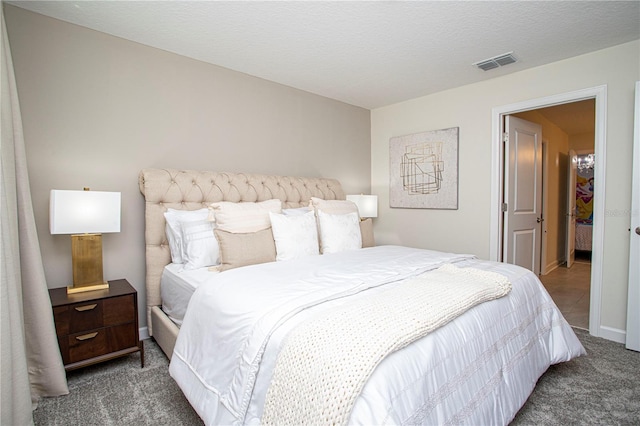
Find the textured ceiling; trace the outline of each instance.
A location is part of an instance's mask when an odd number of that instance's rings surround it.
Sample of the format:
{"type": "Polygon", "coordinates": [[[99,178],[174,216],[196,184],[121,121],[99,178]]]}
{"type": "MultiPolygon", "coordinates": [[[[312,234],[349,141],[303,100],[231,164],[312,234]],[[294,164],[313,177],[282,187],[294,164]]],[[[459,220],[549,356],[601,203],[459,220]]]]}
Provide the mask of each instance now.
{"type": "Polygon", "coordinates": [[[175,1],[13,1],[6,2],[49,16],[134,41],[369,109],[383,106],[541,65],[612,46],[640,38],[640,2],[592,1],[513,1],[503,2],[489,1],[459,2],[455,1],[391,2],[257,2],[175,1]],[[517,63],[485,72],[471,65],[475,62],[511,51],[519,59],[517,63]]]}

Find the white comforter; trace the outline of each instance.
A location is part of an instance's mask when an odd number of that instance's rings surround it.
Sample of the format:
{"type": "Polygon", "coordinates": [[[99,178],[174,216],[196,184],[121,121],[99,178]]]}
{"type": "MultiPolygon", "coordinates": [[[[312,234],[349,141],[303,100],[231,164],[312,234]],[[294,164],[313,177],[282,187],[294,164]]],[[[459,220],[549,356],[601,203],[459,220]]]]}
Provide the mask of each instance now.
{"type": "Polygon", "coordinates": [[[476,306],[453,321],[383,360],[374,371],[353,408],[350,424],[436,424],[457,423],[480,424],[507,424],[526,400],[539,377],[551,364],[568,360],[585,352],[582,346],[536,277],[531,273],[517,266],[477,260],[469,256],[392,246],[382,246],[328,255],[310,257],[294,261],[263,264],[212,274],[210,282],[198,288],[191,299],[172,357],[170,372],[194,408],[207,424],[258,424],[278,352],[287,333],[298,324],[323,309],[350,301],[360,293],[380,291],[403,279],[448,263],[495,271],[507,276],[514,287],[508,296],[476,306]]]}

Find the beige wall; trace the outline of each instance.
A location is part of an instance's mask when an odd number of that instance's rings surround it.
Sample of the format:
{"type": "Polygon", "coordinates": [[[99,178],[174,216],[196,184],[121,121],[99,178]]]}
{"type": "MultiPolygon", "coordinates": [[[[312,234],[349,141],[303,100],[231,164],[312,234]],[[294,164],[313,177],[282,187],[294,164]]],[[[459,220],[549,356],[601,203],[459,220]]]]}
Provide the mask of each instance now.
{"type": "Polygon", "coordinates": [[[542,126],[542,137],[546,144],[546,157],[544,162],[546,181],[543,194],[546,213],[544,225],[546,245],[546,256],[541,260],[546,267],[547,271],[551,271],[565,260],[566,229],[567,185],[567,167],[569,144],[569,136],[556,125],[547,119],[537,111],[528,111],[512,115],[531,122],[537,123],[542,126]]]}
{"type": "Polygon", "coordinates": [[[640,78],[640,41],[635,41],[614,47],[471,85],[465,86],[373,110],[372,115],[372,192],[379,195],[379,216],[376,222],[376,240],[381,243],[396,243],[456,252],[471,252],[483,258],[489,258],[492,127],[492,108],[607,84],[606,167],[603,271],[603,283],[600,327],[623,331],[626,327],[632,145],[633,127],[634,85],[640,78]],[[459,209],[455,211],[410,209],[392,209],[388,207],[389,163],[389,139],[396,136],[456,126],[460,128],[459,149],[459,209]]]}
{"type": "Polygon", "coordinates": [[[103,236],[105,279],[127,278],[139,291],[141,327],[145,325],[143,203],[137,184],[138,170],[149,167],[164,167],[338,178],[347,192],[370,192],[370,111],[363,109],[66,23],[5,4],[6,18],[21,104],[32,195],[44,264],[49,288],[65,286],[71,281],[70,241],[68,236],[48,234],[48,202],[50,189],[91,189],[122,192],[122,232],[103,236]]]}

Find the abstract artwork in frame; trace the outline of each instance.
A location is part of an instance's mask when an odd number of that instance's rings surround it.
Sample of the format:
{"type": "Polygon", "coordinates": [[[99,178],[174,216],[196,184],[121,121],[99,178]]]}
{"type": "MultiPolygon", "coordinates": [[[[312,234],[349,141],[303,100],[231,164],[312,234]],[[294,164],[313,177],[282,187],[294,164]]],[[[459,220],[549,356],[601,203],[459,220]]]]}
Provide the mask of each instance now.
{"type": "Polygon", "coordinates": [[[389,143],[390,147],[390,207],[409,208],[442,209],[458,209],[458,143],[459,127],[424,132],[391,138],[389,143]]]}

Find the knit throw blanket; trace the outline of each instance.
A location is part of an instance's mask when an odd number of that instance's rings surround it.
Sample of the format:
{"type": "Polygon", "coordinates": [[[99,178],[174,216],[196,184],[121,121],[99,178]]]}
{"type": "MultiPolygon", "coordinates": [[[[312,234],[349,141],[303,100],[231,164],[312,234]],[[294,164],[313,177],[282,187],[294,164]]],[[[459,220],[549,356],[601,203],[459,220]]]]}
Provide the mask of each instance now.
{"type": "Polygon", "coordinates": [[[346,424],[355,401],[371,373],[384,357],[418,339],[455,318],[477,304],[504,296],[512,289],[507,278],[497,273],[471,268],[461,268],[448,264],[435,270],[424,273],[389,289],[325,311],[298,326],[290,333],[277,359],[273,377],[265,399],[262,423],[267,425],[346,424]]]}

